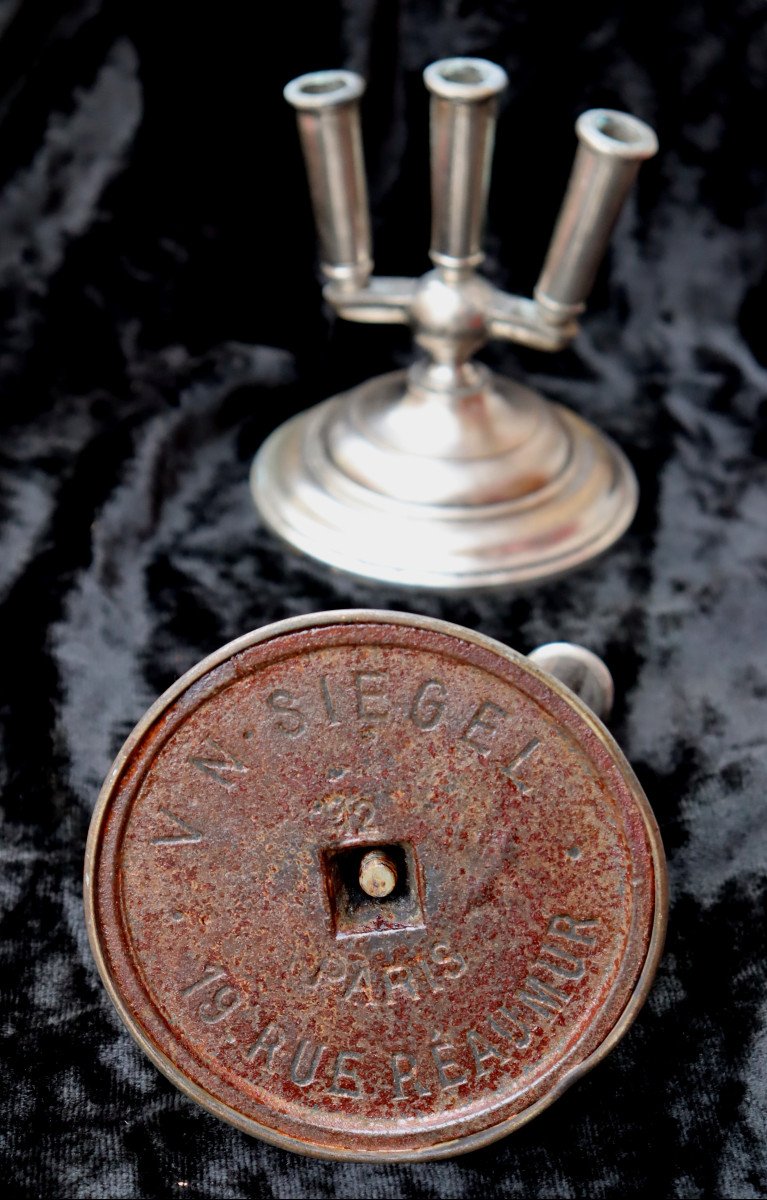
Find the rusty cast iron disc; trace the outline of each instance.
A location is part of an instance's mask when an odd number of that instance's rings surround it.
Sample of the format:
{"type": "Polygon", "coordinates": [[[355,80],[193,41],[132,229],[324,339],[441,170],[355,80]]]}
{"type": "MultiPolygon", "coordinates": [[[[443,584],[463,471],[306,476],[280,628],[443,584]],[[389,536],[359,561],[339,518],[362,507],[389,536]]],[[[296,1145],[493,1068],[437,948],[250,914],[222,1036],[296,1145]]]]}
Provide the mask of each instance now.
{"type": "Polygon", "coordinates": [[[666,908],[664,856],[651,810],[631,770],[604,727],[573,695],[512,650],[471,631],[431,619],[383,612],[342,611],[292,619],[246,635],[199,664],[161,698],[128,739],[105,784],[91,825],[84,887],[90,939],[105,985],[128,1029],[157,1066],[184,1092],[236,1127],[292,1150],[333,1158],[400,1160],[443,1157],[475,1148],[511,1131],[537,1113],[607,1052],[624,1033],[646,996],[661,950],[666,908]],[[368,896],[359,884],[361,859],[373,849],[364,869],[387,896],[368,896]]]}

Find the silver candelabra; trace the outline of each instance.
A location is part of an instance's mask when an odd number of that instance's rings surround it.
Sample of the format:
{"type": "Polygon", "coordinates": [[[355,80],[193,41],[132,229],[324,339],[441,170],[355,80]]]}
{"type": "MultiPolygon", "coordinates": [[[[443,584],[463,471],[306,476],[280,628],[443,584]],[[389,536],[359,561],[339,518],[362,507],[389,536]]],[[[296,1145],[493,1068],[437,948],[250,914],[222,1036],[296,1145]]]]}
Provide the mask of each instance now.
{"type": "Polygon", "coordinates": [[[532,581],[569,570],[604,550],[622,534],[636,511],[637,487],[631,467],[615,445],[585,421],[521,384],[493,373],[471,358],[490,338],[501,338],[551,352],[570,343],[616,220],[642,160],[656,154],[657,140],[650,126],[624,113],[601,109],[585,112],[577,121],[578,150],[567,191],[533,300],[505,293],[478,274],[497,106],[508,77],[499,65],[475,58],[453,58],[431,64],[423,75],[431,96],[432,269],[419,279],[374,276],[359,115],[364,80],[350,71],[325,71],[298,77],[285,88],[286,98],[296,109],[318,231],[325,297],[341,317],[358,322],[408,324],[424,354],[410,369],[374,378],[293,418],[271,434],[255,459],[252,476],[253,497],[268,525],[295,547],[336,567],[377,580],[451,589],[532,581]]]}

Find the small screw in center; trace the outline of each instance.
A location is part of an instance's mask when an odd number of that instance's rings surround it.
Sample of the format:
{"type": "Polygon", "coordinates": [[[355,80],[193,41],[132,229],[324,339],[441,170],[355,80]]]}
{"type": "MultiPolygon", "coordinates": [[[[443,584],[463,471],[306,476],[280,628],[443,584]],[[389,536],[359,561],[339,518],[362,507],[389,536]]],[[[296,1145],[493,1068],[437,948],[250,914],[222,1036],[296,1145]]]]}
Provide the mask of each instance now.
{"type": "Polygon", "coordinates": [[[380,850],[371,850],[365,854],[361,860],[359,868],[359,884],[362,890],[369,896],[375,898],[383,898],[389,895],[394,889],[397,883],[397,868],[390,858],[380,850]]]}

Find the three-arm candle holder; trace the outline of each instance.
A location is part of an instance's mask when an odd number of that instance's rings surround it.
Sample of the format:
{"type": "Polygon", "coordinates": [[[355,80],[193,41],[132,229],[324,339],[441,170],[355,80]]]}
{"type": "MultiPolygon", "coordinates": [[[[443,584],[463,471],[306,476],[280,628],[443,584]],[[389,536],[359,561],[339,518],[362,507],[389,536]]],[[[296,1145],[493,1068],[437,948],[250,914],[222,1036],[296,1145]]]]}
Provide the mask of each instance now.
{"type": "Polygon", "coordinates": [[[425,356],[407,370],[376,377],[289,420],[268,438],[254,461],[252,480],[254,499],[267,523],[294,547],[337,568],[380,581],[452,589],[532,581],[567,571],[606,549],[624,532],[635,512],[638,486],[630,466],[616,446],[587,422],[519,383],[495,374],[471,358],[490,338],[502,338],[550,352],[569,345],[614,225],[641,162],[655,154],[658,142],[650,126],[625,113],[598,109],[585,112],[576,123],[579,145],[569,185],[533,300],[504,293],[478,274],[498,97],[508,81],[502,68],[482,59],[456,58],[433,63],[423,74],[431,95],[432,269],[419,279],[374,277],[358,105],[365,83],[356,73],[339,70],[303,75],[286,86],[285,97],[296,108],[319,236],[325,297],[342,318],[359,322],[409,324],[425,356]]]}

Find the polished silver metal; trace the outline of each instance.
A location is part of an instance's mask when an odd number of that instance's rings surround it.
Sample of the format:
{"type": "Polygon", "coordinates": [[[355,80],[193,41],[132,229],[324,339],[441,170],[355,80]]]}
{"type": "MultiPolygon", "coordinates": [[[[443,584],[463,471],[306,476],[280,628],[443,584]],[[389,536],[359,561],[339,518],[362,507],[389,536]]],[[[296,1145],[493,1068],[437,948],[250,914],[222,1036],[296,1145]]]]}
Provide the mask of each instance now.
{"type": "Polygon", "coordinates": [[[641,162],[657,151],[656,135],[643,122],[622,113],[598,109],[582,115],[576,127],[580,143],[569,186],[533,300],[505,293],[478,274],[498,97],[508,81],[501,67],[481,59],[453,58],[432,64],[424,74],[431,96],[432,238],[430,254],[434,267],[420,279],[373,277],[358,106],[365,84],[350,71],[328,71],[300,77],[287,86],[285,96],[296,109],[318,230],[325,297],[341,317],[358,322],[409,324],[424,355],[410,369],[373,379],[292,419],[269,436],[254,462],[251,489],[266,522],[293,546],[332,565],[369,578],[410,585],[451,589],[519,583],[562,573],[594,557],[618,538],[633,517],[638,493],[633,472],[616,446],[575,414],[550,402],[523,385],[490,372],[471,358],[490,338],[501,338],[546,351],[562,350],[578,332],[577,320],[618,214],[641,162]]]}
{"type": "Polygon", "coordinates": [[[373,269],[367,194],[358,103],[365,89],[364,81],[353,72],[338,70],[305,75],[288,84],[284,92],[285,97],[296,109],[319,238],[322,270],[328,279],[363,286],[373,269]]]}
{"type": "Polygon", "coordinates": [[[431,109],[432,243],[429,255],[436,266],[469,267],[478,265],[484,258],[481,243],[488,193],[498,95],[504,90],[508,81],[504,70],[494,64],[468,59],[455,59],[432,64],[424,73],[424,80],[432,96],[431,109]]]}
{"type": "Polygon", "coordinates": [[[567,191],[541,275],[535,290],[536,301],[550,313],[550,319],[564,321],[582,311],[615,224],[642,161],[657,154],[658,144],[654,131],[633,116],[598,108],[582,114],[576,124],[579,146],[567,191]]]}
{"type": "Polygon", "coordinates": [[[614,683],[608,667],[595,653],[578,644],[567,642],[553,642],[540,645],[528,655],[528,660],[563,684],[589,707],[601,721],[606,722],[609,718],[614,702],[614,683]]]}

